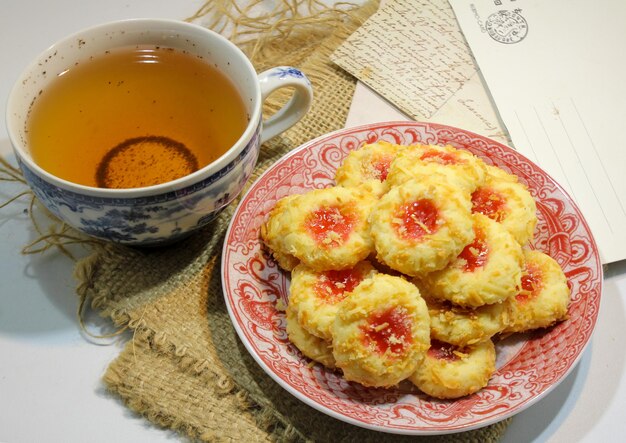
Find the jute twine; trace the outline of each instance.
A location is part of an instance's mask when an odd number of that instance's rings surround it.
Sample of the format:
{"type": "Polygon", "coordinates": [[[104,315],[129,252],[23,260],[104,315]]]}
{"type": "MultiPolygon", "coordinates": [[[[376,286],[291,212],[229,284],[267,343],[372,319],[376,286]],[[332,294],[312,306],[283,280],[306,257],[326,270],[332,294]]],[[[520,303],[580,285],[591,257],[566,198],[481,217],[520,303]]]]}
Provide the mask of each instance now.
{"type": "MultiPolygon", "coordinates": [[[[156,249],[142,250],[87,239],[64,225],[52,233],[41,233],[44,238],[34,247],[40,251],[54,246],[63,248],[65,243],[88,241],[93,253],[76,264],[77,292],[104,316],[110,318],[118,327],[132,329],[133,337],[105,373],[104,381],[110,391],[121,397],[127,406],[157,425],[176,430],[189,439],[203,441],[382,441],[489,442],[498,441],[508,425],[508,420],[477,430],[443,436],[411,437],[379,433],[343,423],[310,408],[285,391],[263,372],[241,343],[231,323],[223,300],[220,276],[220,257],[226,229],[238,202],[234,202],[215,220],[196,234],[175,245],[156,249]]],[[[329,54],[376,9],[376,3],[367,3],[359,7],[344,5],[330,9],[314,1],[280,3],[273,16],[255,15],[256,1],[244,8],[229,2],[213,1],[191,18],[222,30],[245,50],[259,71],[271,66],[290,65],[301,68],[311,80],[315,91],[314,107],[299,124],[264,145],[253,179],[288,151],[320,135],[344,126],[356,81],[329,61],[329,54]]],[[[265,107],[268,113],[280,106],[285,97],[277,96],[265,107]]],[[[20,180],[19,172],[13,169],[10,173],[20,180]]]]}

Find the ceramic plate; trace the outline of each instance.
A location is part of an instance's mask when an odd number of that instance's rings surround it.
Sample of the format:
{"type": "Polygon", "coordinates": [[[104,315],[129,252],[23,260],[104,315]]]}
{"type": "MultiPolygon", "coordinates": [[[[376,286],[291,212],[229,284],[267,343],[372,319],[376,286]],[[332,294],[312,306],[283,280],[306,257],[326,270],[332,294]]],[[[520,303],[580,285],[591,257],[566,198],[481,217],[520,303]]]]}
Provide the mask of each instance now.
{"type": "Polygon", "coordinates": [[[391,122],[356,127],[328,134],[299,147],[278,161],[255,182],[236,210],[227,233],[222,258],[223,291],[231,319],[243,343],[261,367],[280,385],[303,402],[337,419],[374,430],[415,435],[452,433],[477,428],[496,422],[521,411],[541,398],[562,381],[575,365],[589,340],[597,318],[601,294],[602,270],[598,252],[588,226],[576,205],[560,186],[536,165],[506,146],[468,131],[438,124],[407,122],[391,122]],[[334,172],[350,151],[380,139],[399,144],[448,144],[469,150],[484,160],[518,176],[529,188],[537,202],[538,222],[532,247],[549,254],[563,267],[572,291],[569,319],[548,330],[512,337],[497,344],[497,369],[487,386],[476,394],[453,401],[436,400],[421,393],[407,381],[394,389],[367,388],[344,380],[341,375],[309,362],[287,339],[284,314],[276,308],[278,299],[288,304],[289,275],[278,268],[261,247],[259,236],[260,226],[277,201],[288,195],[333,185],[334,172]]]}

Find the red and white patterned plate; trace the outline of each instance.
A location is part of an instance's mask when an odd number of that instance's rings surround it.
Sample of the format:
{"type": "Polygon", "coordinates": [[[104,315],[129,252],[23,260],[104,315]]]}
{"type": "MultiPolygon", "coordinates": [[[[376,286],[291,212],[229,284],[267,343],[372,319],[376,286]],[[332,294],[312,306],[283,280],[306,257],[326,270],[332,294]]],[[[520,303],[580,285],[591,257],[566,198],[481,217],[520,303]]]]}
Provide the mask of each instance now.
{"type": "Polygon", "coordinates": [[[280,385],[303,402],[337,419],[374,430],[412,435],[441,434],[470,430],[496,422],[521,411],[541,398],[563,380],[577,362],[592,333],[598,313],[602,283],[602,270],[598,251],[588,226],[576,205],[558,184],[537,166],[513,150],[495,141],[464,130],[438,124],[409,122],[388,122],[341,130],[318,138],[294,150],[278,161],[254,183],[237,208],[226,236],[222,259],[222,278],[224,295],[231,319],[243,343],[261,367],[280,385]],[[469,150],[486,161],[518,176],[529,188],[537,203],[539,221],[532,246],[554,257],[565,271],[572,293],[569,319],[548,330],[514,337],[497,344],[497,369],[488,386],[475,394],[455,401],[436,400],[420,393],[407,381],[395,389],[368,388],[344,380],[341,376],[318,365],[312,366],[287,339],[284,313],[275,308],[278,300],[288,303],[289,275],[278,268],[262,249],[259,237],[260,226],[277,201],[284,196],[333,185],[334,171],[350,151],[379,139],[400,144],[448,144],[469,150]]]}

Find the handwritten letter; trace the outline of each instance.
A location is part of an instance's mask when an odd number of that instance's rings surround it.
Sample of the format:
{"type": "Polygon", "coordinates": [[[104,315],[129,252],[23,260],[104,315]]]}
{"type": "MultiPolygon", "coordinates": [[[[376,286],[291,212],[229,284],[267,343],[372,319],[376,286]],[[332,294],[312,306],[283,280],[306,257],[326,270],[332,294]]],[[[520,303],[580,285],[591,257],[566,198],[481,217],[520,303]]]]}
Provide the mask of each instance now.
{"type": "Polygon", "coordinates": [[[449,100],[476,71],[475,65],[447,1],[405,0],[395,0],[387,4],[338,48],[331,59],[373,89],[379,92],[407,114],[418,119],[429,118],[449,100]]]}
{"type": "MultiPolygon", "coordinates": [[[[337,64],[387,100],[408,117],[416,120],[437,122],[465,128],[505,142],[509,141],[501,127],[496,112],[484,87],[468,47],[460,31],[452,10],[446,0],[390,0],[335,51],[331,58],[337,64]]],[[[357,112],[359,103],[375,103],[372,93],[357,87],[349,120],[351,124],[366,123],[365,117],[378,114],[370,109],[367,115],[357,112]]],[[[384,116],[403,115],[389,111],[380,115],[384,116]]]]}

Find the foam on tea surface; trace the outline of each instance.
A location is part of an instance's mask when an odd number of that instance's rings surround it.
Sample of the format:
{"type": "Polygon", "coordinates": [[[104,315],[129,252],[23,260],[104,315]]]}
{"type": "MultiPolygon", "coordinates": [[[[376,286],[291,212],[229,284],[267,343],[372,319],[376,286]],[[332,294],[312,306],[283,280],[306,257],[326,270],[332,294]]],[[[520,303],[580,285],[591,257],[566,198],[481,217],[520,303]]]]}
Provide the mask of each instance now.
{"type": "Polygon", "coordinates": [[[131,188],[149,186],[174,180],[194,172],[198,169],[198,161],[194,154],[184,145],[166,137],[151,136],[129,139],[110,150],[104,157],[98,166],[96,173],[96,180],[98,187],[107,188],[131,188]]]}
{"type": "Polygon", "coordinates": [[[244,132],[248,119],[242,100],[232,83],[209,62],[193,55],[169,48],[134,46],[113,50],[70,68],[53,81],[34,102],[27,124],[28,144],[34,161],[45,170],[63,179],[88,186],[114,188],[134,188],[164,183],[186,175],[213,162],[232,146],[244,132]]]}

